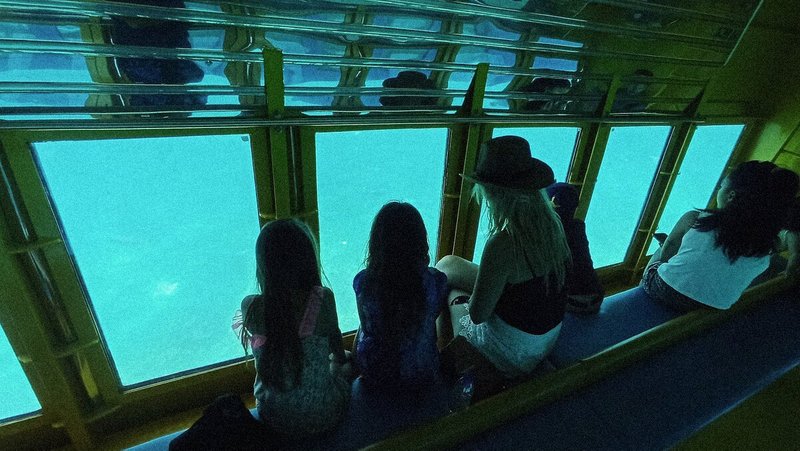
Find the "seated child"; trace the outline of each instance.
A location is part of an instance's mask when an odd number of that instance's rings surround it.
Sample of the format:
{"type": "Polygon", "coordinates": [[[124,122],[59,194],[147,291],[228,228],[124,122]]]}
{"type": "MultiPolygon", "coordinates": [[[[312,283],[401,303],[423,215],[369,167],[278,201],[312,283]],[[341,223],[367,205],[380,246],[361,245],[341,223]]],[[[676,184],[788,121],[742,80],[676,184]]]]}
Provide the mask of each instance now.
{"type": "Polygon", "coordinates": [[[243,319],[234,323],[235,329],[242,325],[241,338],[243,347],[251,349],[255,358],[256,374],[254,392],[260,417],[278,437],[294,439],[324,432],[335,427],[346,412],[350,393],[350,381],[339,366],[330,365],[329,355],[333,354],[335,361],[342,363],[346,361],[333,293],[321,285],[316,246],[312,235],[305,225],[295,220],[277,220],[266,224],[261,230],[256,243],[257,279],[261,290],[261,294],[248,296],[242,302],[243,319]]]}
{"type": "Polygon", "coordinates": [[[365,269],[357,274],[353,284],[357,299],[358,312],[361,323],[354,343],[355,359],[364,385],[384,389],[405,389],[429,386],[438,380],[440,375],[440,363],[437,345],[436,319],[446,306],[447,278],[442,272],[429,267],[429,251],[425,226],[419,213],[411,204],[391,202],[382,207],[375,218],[371,229],[365,269]]]}
{"type": "Polygon", "coordinates": [[[565,287],[568,294],[566,310],[578,313],[596,313],[599,309],[604,296],[604,291],[593,265],[586,234],[584,221],[573,217],[578,204],[578,193],[575,187],[566,183],[556,183],[547,187],[547,194],[554,204],[555,210],[561,221],[572,257],[572,265],[566,276],[565,287]]]}
{"type": "Polygon", "coordinates": [[[717,209],[692,210],[683,215],[659,249],[653,255],[644,273],[641,285],[650,297],[678,311],[686,311],[701,307],[729,309],[753,280],[768,268],[771,254],[777,250],[780,230],[786,225],[799,185],[797,174],[768,162],[749,161],[737,166],[723,181],[717,193],[717,209]]]}

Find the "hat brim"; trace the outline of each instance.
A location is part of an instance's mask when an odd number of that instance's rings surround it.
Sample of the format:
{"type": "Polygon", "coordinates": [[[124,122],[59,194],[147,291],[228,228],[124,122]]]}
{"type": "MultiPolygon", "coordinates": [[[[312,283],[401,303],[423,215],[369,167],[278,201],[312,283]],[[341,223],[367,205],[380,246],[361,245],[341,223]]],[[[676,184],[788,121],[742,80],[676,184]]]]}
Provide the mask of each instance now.
{"type": "Polygon", "coordinates": [[[476,173],[470,174],[459,174],[465,179],[473,183],[484,185],[489,185],[501,188],[532,191],[543,189],[555,182],[554,174],[550,166],[540,160],[535,158],[531,158],[531,163],[529,168],[522,172],[515,174],[510,178],[490,178],[476,173]]]}

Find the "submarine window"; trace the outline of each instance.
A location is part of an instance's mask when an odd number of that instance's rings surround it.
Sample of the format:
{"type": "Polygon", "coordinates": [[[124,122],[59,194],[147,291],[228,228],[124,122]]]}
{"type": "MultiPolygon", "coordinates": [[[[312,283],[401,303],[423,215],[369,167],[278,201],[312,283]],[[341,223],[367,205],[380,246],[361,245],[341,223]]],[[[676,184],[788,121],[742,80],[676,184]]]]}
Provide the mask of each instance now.
{"type": "Polygon", "coordinates": [[[628,126],[626,127],[612,127],[586,217],[586,231],[595,268],[619,263],[623,260],[634,233],[662,154],[671,130],[670,126],[628,126]]]}
{"type": "Polygon", "coordinates": [[[6,337],[5,333],[0,333],[0,378],[3,382],[0,386],[0,399],[4,399],[0,406],[0,422],[9,418],[32,413],[40,409],[40,405],[21,367],[17,358],[6,337]]]}
{"type": "MultiPolygon", "coordinates": [[[[579,136],[580,128],[574,127],[529,127],[525,128],[494,128],[493,137],[508,135],[518,135],[529,141],[532,156],[545,162],[552,167],[556,180],[560,182],[566,181],[570,162],[579,136]]],[[[478,228],[473,261],[479,263],[488,235],[488,218],[483,207],[478,228]]]]}
{"type": "Polygon", "coordinates": [[[36,156],[71,252],[122,385],[130,385],[244,356],[238,340],[231,332],[231,318],[245,295],[256,292],[254,245],[259,229],[251,152],[248,135],[225,135],[82,141],[44,142],[35,144],[36,156]]]}
{"type": "MultiPolygon", "coordinates": [[[[664,210],[662,214],[656,231],[669,233],[682,214],[693,209],[706,207],[713,193],[719,178],[741,135],[744,125],[714,125],[698,126],[695,131],[690,142],[664,210]]],[[[653,239],[647,254],[652,254],[658,248],[658,243],[653,239]]]]}
{"type": "Polygon", "coordinates": [[[321,258],[324,271],[335,294],[340,327],[342,331],[356,330],[359,323],[352,283],[354,276],[363,268],[370,228],[376,213],[386,202],[394,200],[408,202],[415,206],[421,214],[427,229],[431,261],[433,262],[437,241],[441,202],[442,185],[448,130],[443,128],[367,130],[316,133],[317,196],[318,202],[321,258]]]}

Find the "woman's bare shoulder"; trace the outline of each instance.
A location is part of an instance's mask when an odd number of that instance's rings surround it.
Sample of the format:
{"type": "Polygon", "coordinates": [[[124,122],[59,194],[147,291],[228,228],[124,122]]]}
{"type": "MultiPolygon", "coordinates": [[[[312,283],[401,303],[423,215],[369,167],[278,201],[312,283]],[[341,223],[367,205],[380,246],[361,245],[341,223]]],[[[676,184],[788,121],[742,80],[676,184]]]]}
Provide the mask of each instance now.
{"type": "Polygon", "coordinates": [[[259,296],[257,295],[247,295],[241,302],[241,311],[244,313],[242,314],[246,313],[249,308],[253,303],[259,296]]]}
{"type": "Polygon", "coordinates": [[[481,262],[481,266],[485,266],[484,262],[496,268],[509,266],[513,256],[514,252],[513,246],[514,246],[512,237],[507,232],[500,232],[489,237],[485,246],[481,262]]]}
{"type": "Polygon", "coordinates": [[[493,252],[498,253],[503,253],[511,251],[513,248],[513,240],[510,234],[504,231],[500,232],[492,235],[488,238],[486,243],[485,248],[493,252]]]}

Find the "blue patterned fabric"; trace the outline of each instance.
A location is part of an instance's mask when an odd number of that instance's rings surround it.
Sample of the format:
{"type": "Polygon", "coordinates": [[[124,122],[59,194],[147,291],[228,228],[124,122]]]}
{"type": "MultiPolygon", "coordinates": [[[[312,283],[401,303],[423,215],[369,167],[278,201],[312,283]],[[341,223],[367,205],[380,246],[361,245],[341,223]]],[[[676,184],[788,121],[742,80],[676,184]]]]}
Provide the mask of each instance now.
{"type": "Polygon", "coordinates": [[[384,315],[377,300],[366,294],[365,271],[361,271],[355,278],[353,286],[356,294],[359,313],[362,322],[356,340],[356,360],[365,384],[385,388],[400,388],[432,385],[438,378],[440,363],[436,339],[436,318],[446,306],[447,289],[447,278],[443,273],[433,268],[426,268],[422,279],[426,293],[426,310],[423,317],[423,321],[416,334],[405,336],[399,347],[390,345],[385,339],[384,315]]]}

